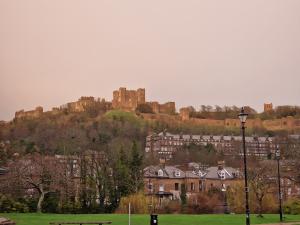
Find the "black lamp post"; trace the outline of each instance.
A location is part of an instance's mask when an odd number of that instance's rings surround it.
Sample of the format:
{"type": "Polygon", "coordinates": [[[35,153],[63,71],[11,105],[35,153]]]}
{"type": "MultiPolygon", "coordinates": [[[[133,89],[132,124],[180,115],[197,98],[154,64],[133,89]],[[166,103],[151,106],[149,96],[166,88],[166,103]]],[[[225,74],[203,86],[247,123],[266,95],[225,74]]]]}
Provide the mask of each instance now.
{"type": "Polygon", "coordinates": [[[245,132],[245,125],[248,114],[244,112],[244,108],[243,106],[240,113],[238,116],[241,122],[242,135],[243,141],[243,146],[244,164],[244,173],[245,191],[245,196],[246,200],[245,204],[246,220],[246,225],[250,225],[250,218],[249,199],[249,190],[248,185],[247,168],[247,164],[246,151],[245,132]]]}
{"type": "Polygon", "coordinates": [[[281,185],[280,168],[280,150],[278,145],[277,144],[276,149],[275,156],[277,161],[278,181],[278,189],[279,205],[279,209],[280,219],[281,223],[283,221],[282,206],[282,200],[281,185]]]}

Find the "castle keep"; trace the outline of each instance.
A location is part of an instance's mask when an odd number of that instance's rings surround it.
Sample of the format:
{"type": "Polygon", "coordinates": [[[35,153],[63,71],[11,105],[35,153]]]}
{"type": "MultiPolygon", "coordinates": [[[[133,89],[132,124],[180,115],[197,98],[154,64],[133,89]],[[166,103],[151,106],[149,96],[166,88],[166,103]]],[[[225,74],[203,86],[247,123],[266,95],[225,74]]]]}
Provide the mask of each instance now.
{"type": "Polygon", "coordinates": [[[152,110],[155,113],[171,114],[175,114],[176,110],[175,102],[169,102],[162,104],[156,101],[152,102],[146,102],[145,93],[145,89],[140,88],[136,90],[127,90],[126,88],[122,87],[123,88],[119,88],[119,90],[115,90],[113,93],[112,107],[115,109],[121,109],[131,111],[135,111],[138,106],[144,104],[149,105],[152,110]]]}
{"type": "Polygon", "coordinates": [[[113,93],[112,107],[115,108],[119,108],[121,109],[133,111],[137,108],[139,104],[145,104],[145,89],[139,88],[141,89],[133,90],[126,90],[126,88],[119,88],[119,90],[115,90],[113,93]]]}

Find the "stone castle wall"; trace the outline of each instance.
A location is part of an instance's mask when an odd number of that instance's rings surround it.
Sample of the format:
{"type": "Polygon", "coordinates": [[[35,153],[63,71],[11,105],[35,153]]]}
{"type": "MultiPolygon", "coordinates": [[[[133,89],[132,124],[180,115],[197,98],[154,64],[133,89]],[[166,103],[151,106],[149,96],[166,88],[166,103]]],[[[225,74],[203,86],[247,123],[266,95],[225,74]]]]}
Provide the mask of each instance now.
{"type": "Polygon", "coordinates": [[[159,102],[148,102],[145,104],[148,104],[151,108],[154,113],[160,113],[167,114],[171,114],[171,115],[176,113],[176,109],[175,102],[169,102],[162,104],[157,103],[159,102]]]}
{"type": "MultiPolygon", "coordinates": [[[[274,131],[279,130],[300,130],[300,119],[296,119],[292,117],[288,117],[279,119],[271,120],[264,120],[264,121],[258,118],[254,119],[247,119],[247,127],[252,128],[264,128],[268,130],[274,131]]],[[[189,121],[193,123],[194,124],[212,126],[238,127],[240,127],[240,120],[238,119],[227,119],[223,120],[205,119],[191,118],[190,116],[190,112],[189,108],[183,108],[181,109],[180,110],[180,116],[182,121],[189,121]]]]}
{"type": "Polygon", "coordinates": [[[36,110],[27,111],[21,110],[16,112],[15,115],[15,119],[21,119],[36,118],[40,117],[43,113],[43,107],[39,106],[34,109],[36,110]]]}
{"type": "Polygon", "coordinates": [[[95,97],[90,97],[82,96],[78,101],[74,102],[67,103],[67,107],[70,112],[83,112],[87,109],[86,108],[90,106],[90,107],[94,106],[96,102],[94,98],[95,97]]]}

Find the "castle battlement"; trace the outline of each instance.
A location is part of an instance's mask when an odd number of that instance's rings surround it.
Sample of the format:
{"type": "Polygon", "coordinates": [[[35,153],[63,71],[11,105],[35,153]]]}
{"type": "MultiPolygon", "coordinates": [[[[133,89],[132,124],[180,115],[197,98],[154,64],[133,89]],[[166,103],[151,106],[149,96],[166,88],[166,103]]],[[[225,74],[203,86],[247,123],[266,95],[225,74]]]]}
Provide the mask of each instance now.
{"type": "Polygon", "coordinates": [[[32,118],[36,118],[40,117],[43,113],[43,107],[39,106],[35,108],[35,110],[26,111],[22,110],[15,112],[15,119],[19,119],[32,118]]]}

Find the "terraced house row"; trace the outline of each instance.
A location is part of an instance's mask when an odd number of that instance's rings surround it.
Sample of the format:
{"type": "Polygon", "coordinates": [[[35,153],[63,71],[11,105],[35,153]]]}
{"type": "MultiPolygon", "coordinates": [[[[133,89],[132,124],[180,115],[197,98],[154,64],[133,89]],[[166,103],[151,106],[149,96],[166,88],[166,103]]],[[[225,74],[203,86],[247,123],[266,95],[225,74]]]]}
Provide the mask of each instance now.
{"type": "MultiPolygon", "coordinates": [[[[145,152],[154,154],[163,160],[170,160],[176,152],[181,150],[185,146],[192,144],[205,146],[211,144],[215,147],[217,151],[223,152],[224,155],[242,154],[241,151],[242,136],[223,136],[201,135],[173,134],[166,132],[162,132],[157,134],[155,133],[150,135],[146,137],[146,143],[145,152]]],[[[283,140],[278,140],[273,137],[257,137],[259,136],[246,137],[246,143],[247,151],[249,155],[254,155],[264,159],[270,157],[273,153],[274,155],[277,145],[284,147],[287,145],[291,149],[299,147],[300,135],[290,135],[287,139],[283,140]],[[288,138],[290,141],[291,139],[293,144],[289,144],[288,138]]]]}
{"type": "Polygon", "coordinates": [[[241,179],[240,172],[239,170],[231,167],[225,167],[224,161],[220,161],[217,166],[213,167],[203,168],[199,164],[195,163],[189,163],[188,168],[184,169],[180,169],[179,167],[171,166],[166,166],[162,165],[145,167],[144,172],[144,192],[148,195],[154,196],[159,199],[160,204],[164,201],[173,200],[180,200],[181,193],[184,187],[188,198],[200,192],[204,192],[208,191],[213,188],[215,188],[224,191],[229,187],[234,184],[241,179]]]}

